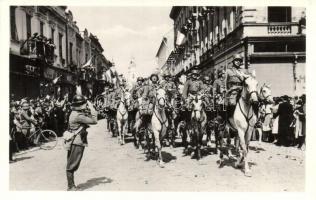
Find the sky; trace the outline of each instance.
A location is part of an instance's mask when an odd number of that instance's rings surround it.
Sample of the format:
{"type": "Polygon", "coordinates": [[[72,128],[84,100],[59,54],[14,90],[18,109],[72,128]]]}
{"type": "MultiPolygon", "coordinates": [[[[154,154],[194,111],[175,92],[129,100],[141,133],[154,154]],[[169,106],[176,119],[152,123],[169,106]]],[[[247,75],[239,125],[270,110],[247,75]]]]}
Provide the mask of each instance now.
{"type": "Polygon", "coordinates": [[[74,21],[76,21],[80,31],[83,31],[86,27],[88,31],[97,36],[104,50],[103,53],[108,60],[114,61],[117,71],[124,74],[127,78],[127,71],[129,63],[132,57],[134,57],[136,65],[136,75],[147,76],[153,72],[157,66],[157,62],[155,56],[161,43],[163,36],[167,34],[173,34],[173,21],[169,16],[172,7],[86,7],[77,7],[69,6],[68,8],[73,14],[74,21]]]}

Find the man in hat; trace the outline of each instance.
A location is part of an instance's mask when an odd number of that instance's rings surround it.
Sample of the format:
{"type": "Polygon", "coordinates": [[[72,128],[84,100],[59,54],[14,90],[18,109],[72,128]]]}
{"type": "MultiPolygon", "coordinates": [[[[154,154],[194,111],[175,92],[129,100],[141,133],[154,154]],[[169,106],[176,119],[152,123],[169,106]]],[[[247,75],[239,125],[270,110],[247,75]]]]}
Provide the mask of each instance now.
{"type": "Polygon", "coordinates": [[[138,77],[137,80],[137,84],[132,87],[131,92],[133,99],[136,99],[134,100],[141,98],[141,97],[143,93],[143,84],[144,80],[143,77],[138,77]]]}
{"type": "Polygon", "coordinates": [[[217,79],[214,81],[213,86],[213,94],[215,99],[223,99],[224,97],[225,87],[226,83],[225,82],[225,78],[224,76],[225,72],[221,69],[219,69],[217,73],[217,79]]]}
{"type": "Polygon", "coordinates": [[[149,104],[153,104],[150,106],[153,106],[154,102],[155,93],[159,86],[159,78],[157,74],[152,74],[150,77],[151,84],[145,85],[144,87],[144,91],[142,97],[142,101],[149,101],[149,104]]]}
{"type": "Polygon", "coordinates": [[[243,62],[243,58],[238,54],[233,55],[232,66],[228,67],[226,74],[227,78],[226,82],[227,88],[227,99],[229,99],[227,103],[228,107],[229,108],[227,109],[232,108],[233,111],[237,101],[237,96],[240,91],[241,91],[242,87],[242,83],[244,79],[244,74],[241,67],[243,62]]]}
{"type": "Polygon", "coordinates": [[[139,112],[136,117],[137,120],[135,124],[135,128],[136,132],[138,131],[140,126],[143,125],[143,121],[144,115],[149,116],[150,116],[153,110],[154,105],[155,101],[155,93],[159,86],[159,78],[157,74],[152,74],[150,77],[151,84],[147,84],[145,80],[144,89],[144,90],[141,98],[139,102],[140,107],[139,112]]]}
{"type": "Polygon", "coordinates": [[[210,106],[211,101],[212,97],[213,90],[211,82],[211,78],[207,75],[203,77],[202,93],[206,95],[204,99],[205,102],[207,106],[210,106]]]}
{"type": "Polygon", "coordinates": [[[187,99],[187,105],[188,107],[191,103],[193,99],[191,95],[195,96],[196,95],[201,91],[203,83],[200,79],[199,81],[199,70],[195,69],[191,71],[192,75],[192,79],[187,80],[184,86],[183,91],[183,95],[184,99],[187,99]]]}
{"type": "MultiPolygon", "coordinates": [[[[20,122],[22,126],[22,132],[26,138],[27,137],[28,137],[31,131],[31,125],[33,124],[35,126],[37,125],[37,121],[32,117],[32,112],[31,114],[29,103],[26,101],[25,100],[22,104],[22,111],[20,117],[20,122]]],[[[27,140],[27,148],[29,148],[29,145],[27,140]]]]}
{"type": "Polygon", "coordinates": [[[87,128],[92,124],[97,124],[97,112],[94,108],[92,103],[86,100],[84,96],[80,95],[76,95],[73,97],[73,101],[71,105],[72,111],[69,117],[69,131],[75,134],[67,154],[67,160],[66,173],[67,177],[68,189],[66,190],[72,191],[77,189],[74,182],[74,173],[79,167],[83,154],[84,150],[87,145],[87,133],[88,135],[87,128]]]}

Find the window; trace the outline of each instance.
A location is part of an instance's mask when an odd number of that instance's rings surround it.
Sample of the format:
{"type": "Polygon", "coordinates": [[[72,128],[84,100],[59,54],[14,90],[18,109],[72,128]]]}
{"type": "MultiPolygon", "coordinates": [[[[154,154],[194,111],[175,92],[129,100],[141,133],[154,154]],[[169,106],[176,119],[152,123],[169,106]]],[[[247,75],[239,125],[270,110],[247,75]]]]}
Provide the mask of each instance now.
{"type": "Polygon", "coordinates": [[[51,37],[53,44],[54,42],[54,33],[55,31],[52,27],[51,30],[51,37]]]}
{"type": "Polygon", "coordinates": [[[291,22],[291,7],[268,7],[268,22],[291,22]]]}
{"type": "Polygon", "coordinates": [[[88,54],[86,52],[85,57],[85,62],[87,62],[88,58],[88,54]]]}
{"type": "Polygon", "coordinates": [[[61,60],[63,58],[62,53],[62,40],[63,36],[60,32],[59,35],[59,56],[61,60]]]}
{"type": "Polygon", "coordinates": [[[72,54],[73,49],[73,45],[70,41],[69,45],[69,49],[70,53],[69,51],[70,59],[70,63],[74,62],[73,61],[72,57],[73,59],[72,54]]]}
{"type": "Polygon", "coordinates": [[[26,14],[26,28],[27,38],[31,37],[31,33],[32,35],[31,30],[31,16],[28,14],[26,14]]]}
{"type": "Polygon", "coordinates": [[[17,33],[16,24],[15,9],[17,7],[13,6],[10,6],[10,25],[11,39],[16,40],[17,40],[17,33]]]}
{"type": "Polygon", "coordinates": [[[44,27],[44,23],[42,22],[40,22],[40,35],[42,35],[43,37],[44,33],[43,35],[44,30],[43,32],[44,27]]]}

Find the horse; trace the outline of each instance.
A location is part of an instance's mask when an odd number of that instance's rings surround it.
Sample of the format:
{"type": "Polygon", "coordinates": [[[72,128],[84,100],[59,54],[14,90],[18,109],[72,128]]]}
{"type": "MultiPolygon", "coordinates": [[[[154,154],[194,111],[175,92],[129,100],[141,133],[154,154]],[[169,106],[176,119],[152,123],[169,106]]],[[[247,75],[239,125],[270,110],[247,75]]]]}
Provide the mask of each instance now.
{"type": "Polygon", "coordinates": [[[125,132],[127,131],[128,115],[128,108],[130,105],[131,99],[131,95],[128,91],[124,92],[120,100],[119,106],[117,112],[116,117],[118,128],[119,137],[118,138],[118,142],[122,145],[126,144],[125,143],[125,132]]]}
{"type": "Polygon", "coordinates": [[[244,75],[244,80],[243,80],[241,93],[234,111],[233,115],[228,118],[227,125],[234,130],[238,132],[239,145],[241,149],[240,155],[235,164],[235,167],[240,167],[243,160],[244,162],[244,175],[250,177],[251,175],[251,169],[250,171],[248,160],[249,144],[254,128],[254,126],[257,121],[257,117],[255,113],[252,105],[258,103],[258,94],[257,90],[258,82],[253,75],[244,75]]]}
{"type": "Polygon", "coordinates": [[[258,125],[256,128],[257,133],[258,131],[259,137],[259,144],[261,143],[262,139],[263,131],[267,129],[265,128],[270,125],[272,115],[271,110],[269,110],[271,107],[272,102],[273,104],[273,99],[271,93],[271,87],[265,83],[264,83],[260,89],[259,95],[259,99],[260,103],[258,115],[258,125]]]}
{"type": "Polygon", "coordinates": [[[267,101],[265,102],[273,103],[272,93],[271,90],[271,86],[268,84],[264,83],[261,88],[260,91],[259,96],[259,100],[262,101],[267,101]]]}
{"type": "Polygon", "coordinates": [[[191,120],[191,136],[192,140],[191,142],[194,149],[194,150],[191,154],[192,159],[195,155],[198,161],[199,160],[200,160],[202,156],[201,153],[201,148],[202,144],[203,134],[202,128],[205,126],[207,119],[203,104],[202,95],[197,95],[193,97],[192,105],[191,120]]]}
{"type": "Polygon", "coordinates": [[[168,122],[168,118],[167,118],[165,109],[166,103],[166,92],[164,89],[160,88],[156,91],[156,98],[153,115],[151,119],[150,128],[152,130],[154,141],[155,149],[156,149],[158,153],[158,157],[157,161],[160,167],[163,167],[164,162],[163,162],[161,150],[162,150],[162,146],[161,144],[163,139],[166,135],[167,134],[168,122]]]}

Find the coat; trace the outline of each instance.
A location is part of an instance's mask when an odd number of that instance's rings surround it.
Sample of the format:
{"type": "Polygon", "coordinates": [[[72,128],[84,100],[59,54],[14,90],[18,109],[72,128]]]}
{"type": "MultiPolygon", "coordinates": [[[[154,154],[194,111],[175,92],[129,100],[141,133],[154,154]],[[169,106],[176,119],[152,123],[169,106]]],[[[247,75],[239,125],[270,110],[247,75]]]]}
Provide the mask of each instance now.
{"type": "Polygon", "coordinates": [[[87,133],[88,135],[87,128],[92,124],[97,124],[97,111],[94,109],[89,108],[91,109],[91,113],[89,114],[86,113],[82,111],[72,111],[69,117],[69,131],[74,132],[80,128],[81,125],[83,127],[81,131],[76,135],[73,141],[73,144],[83,146],[87,146],[88,142],[87,141],[87,133]]]}

